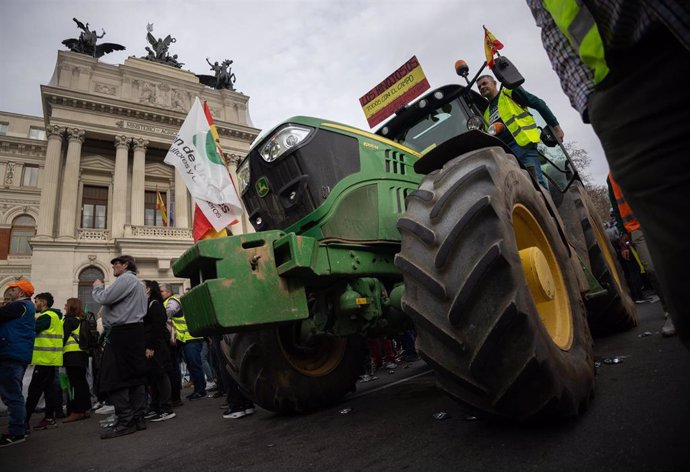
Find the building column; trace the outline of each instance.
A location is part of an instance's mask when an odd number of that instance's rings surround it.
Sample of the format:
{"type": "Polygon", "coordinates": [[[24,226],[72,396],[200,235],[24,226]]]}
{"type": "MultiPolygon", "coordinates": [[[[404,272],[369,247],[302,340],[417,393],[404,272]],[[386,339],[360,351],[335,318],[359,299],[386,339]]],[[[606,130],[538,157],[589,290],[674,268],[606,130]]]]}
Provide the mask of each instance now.
{"type": "Polygon", "coordinates": [[[45,165],[40,177],[40,185],[41,191],[38,221],[36,239],[52,239],[54,226],[56,205],[58,189],[59,174],[61,166],[61,159],[62,147],[64,136],[64,128],[53,125],[46,130],[48,137],[45,165]]]}
{"type": "Polygon", "coordinates": [[[131,226],[144,226],[145,182],[145,154],[149,141],[142,138],[133,139],[134,151],[132,174],[131,205],[131,226]]]}
{"type": "Polygon", "coordinates": [[[183,228],[190,228],[188,211],[189,205],[189,197],[186,185],[183,178],[176,169],[174,180],[174,187],[175,191],[174,196],[175,207],[174,212],[174,227],[183,228]]]}
{"type": "Polygon", "coordinates": [[[120,238],[124,236],[124,226],[126,222],[126,214],[127,210],[126,203],[126,198],[120,197],[127,194],[128,151],[132,139],[122,135],[120,136],[115,136],[115,143],[116,152],[113,185],[112,232],[112,238],[120,238]]]}
{"type": "Polygon", "coordinates": [[[77,128],[68,128],[68,147],[63,180],[61,184],[62,193],[60,201],[59,234],[59,238],[75,239],[76,217],[78,204],[77,200],[78,196],[80,163],[82,143],[84,142],[85,131],[77,128]]]}

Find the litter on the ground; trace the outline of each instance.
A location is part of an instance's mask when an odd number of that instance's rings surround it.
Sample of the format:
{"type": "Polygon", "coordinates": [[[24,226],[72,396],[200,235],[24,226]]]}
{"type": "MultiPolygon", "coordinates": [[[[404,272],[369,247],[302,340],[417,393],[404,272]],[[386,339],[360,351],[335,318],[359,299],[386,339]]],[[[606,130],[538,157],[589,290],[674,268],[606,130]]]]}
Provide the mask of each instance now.
{"type": "Polygon", "coordinates": [[[339,413],[344,415],[345,414],[349,414],[352,410],[352,408],[347,407],[349,408],[344,408],[340,410],[339,409],[339,413]]]}
{"type": "Polygon", "coordinates": [[[443,411],[442,411],[434,414],[433,413],[433,418],[437,420],[444,420],[449,418],[450,417],[448,413],[443,411]]]}
{"type": "Polygon", "coordinates": [[[638,335],[638,338],[642,338],[644,337],[651,336],[653,333],[649,331],[646,331],[638,335]]]}

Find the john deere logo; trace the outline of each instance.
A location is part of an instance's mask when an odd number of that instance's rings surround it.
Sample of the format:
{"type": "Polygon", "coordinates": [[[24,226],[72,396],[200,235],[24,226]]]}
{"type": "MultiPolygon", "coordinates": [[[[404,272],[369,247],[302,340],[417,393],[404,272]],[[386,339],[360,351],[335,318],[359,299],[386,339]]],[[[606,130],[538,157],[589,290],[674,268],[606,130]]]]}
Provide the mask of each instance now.
{"type": "Polygon", "coordinates": [[[256,191],[259,197],[263,198],[264,197],[269,193],[269,188],[268,181],[266,177],[261,177],[256,181],[255,186],[256,191]]]}

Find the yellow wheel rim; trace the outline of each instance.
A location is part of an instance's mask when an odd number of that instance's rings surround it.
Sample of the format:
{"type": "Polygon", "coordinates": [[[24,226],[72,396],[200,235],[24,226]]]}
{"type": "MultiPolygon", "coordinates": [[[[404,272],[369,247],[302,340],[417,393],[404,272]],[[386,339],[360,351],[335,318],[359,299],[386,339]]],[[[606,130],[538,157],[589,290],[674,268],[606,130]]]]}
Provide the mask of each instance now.
{"type": "Polygon", "coordinates": [[[512,215],[513,227],[520,256],[523,270],[528,287],[536,306],[540,318],[553,342],[562,350],[566,350],[570,348],[573,336],[572,315],[570,301],[563,274],[552,247],[544,232],[531,211],[521,204],[516,204],[513,208],[512,215]]]}
{"type": "Polygon", "coordinates": [[[617,285],[619,292],[622,291],[622,286],[618,271],[616,267],[614,256],[611,251],[608,238],[601,231],[599,225],[594,223],[591,219],[588,218],[590,225],[593,229],[595,236],[603,257],[611,275],[617,285]]]}
{"type": "Polygon", "coordinates": [[[289,332],[289,330],[278,328],[278,337],[280,348],[290,365],[305,376],[314,377],[320,377],[328,374],[334,370],[342,361],[344,357],[348,341],[344,338],[337,338],[322,336],[310,340],[308,344],[300,345],[294,342],[293,337],[294,332],[289,332]]]}

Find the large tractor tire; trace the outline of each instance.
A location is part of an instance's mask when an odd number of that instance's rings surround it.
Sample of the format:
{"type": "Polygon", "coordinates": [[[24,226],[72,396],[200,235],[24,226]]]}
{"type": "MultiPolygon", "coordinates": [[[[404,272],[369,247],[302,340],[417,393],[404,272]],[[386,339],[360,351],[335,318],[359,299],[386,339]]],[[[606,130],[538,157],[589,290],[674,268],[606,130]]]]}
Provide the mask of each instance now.
{"type": "Polygon", "coordinates": [[[408,197],[406,214],[398,223],[402,238],[402,248],[394,261],[403,273],[405,285],[403,308],[414,321],[417,332],[417,346],[422,356],[435,370],[440,386],[453,397],[492,416],[521,420],[574,416],[586,409],[593,394],[594,374],[591,339],[575,271],[577,262],[562,239],[555,221],[526,171],[520,168],[514,158],[497,147],[471,152],[456,158],[424,178],[420,187],[408,197]]]}
{"type": "Polygon", "coordinates": [[[320,337],[307,344],[301,344],[295,340],[300,338],[299,322],[275,328],[224,335],[220,347],[227,363],[228,371],[248,397],[265,409],[283,414],[303,413],[313,411],[332,405],[349,392],[355,391],[355,383],[363,369],[366,350],[362,339],[354,336],[348,338],[320,337]]]}
{"type": "Polygon", "coordinates": [[[559,211],[569,236],[574,240],[583,241],[582,249],[576,246],[581,257],[601,286],[607,290],[607,294],[586,300],[587,313],[590,330],[595,337],[626,331],[638,325],[637,317],[634,303],[629,294],[629,290],[615,252],[589,197],[580,182],[575,182],[564,196],[559,211]]]}

